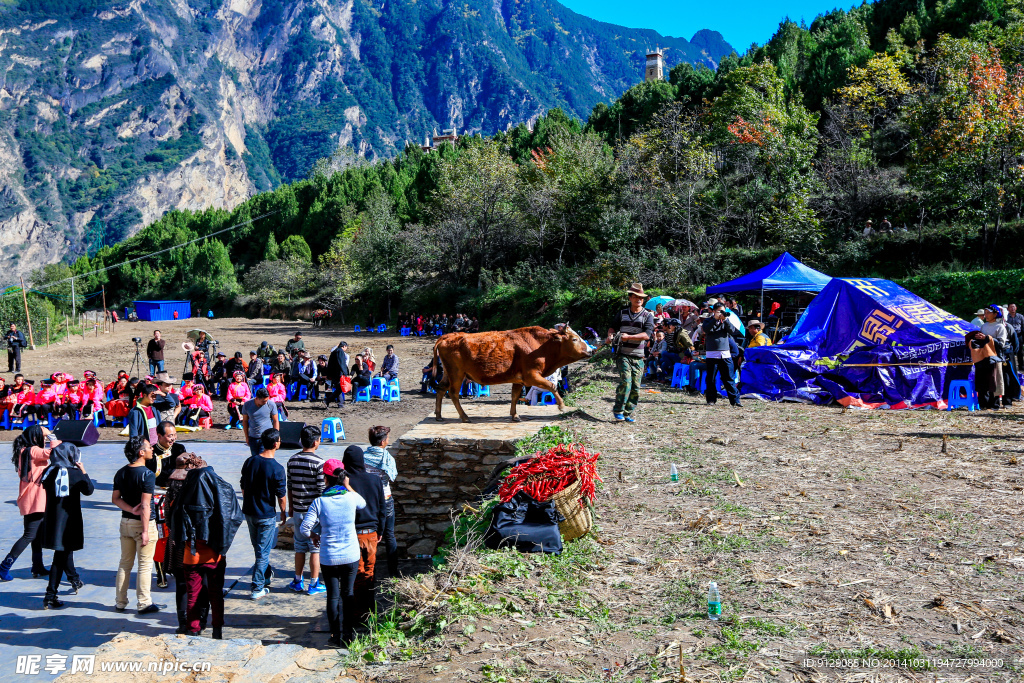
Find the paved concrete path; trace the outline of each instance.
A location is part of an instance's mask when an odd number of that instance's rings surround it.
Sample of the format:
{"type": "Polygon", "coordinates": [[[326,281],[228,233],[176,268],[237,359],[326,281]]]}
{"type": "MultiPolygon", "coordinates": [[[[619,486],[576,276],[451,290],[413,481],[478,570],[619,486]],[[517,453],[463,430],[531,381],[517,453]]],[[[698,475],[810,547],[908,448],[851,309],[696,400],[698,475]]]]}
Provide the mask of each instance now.
{"type": "MultiPolygon", "coordinates": [[[[15,673],[18,654],[46,654],[93,654],[98,646],[121,632],[149,635],[172,634],[178,625],[174,611],[174,580],[170,577],[168,589],[157,588],[154,574],[152,593],[154,602],[167,607],[161,612],[144,616],[135,614],[135,573],[129,591],[129,608],[123,613],[114,612],[114,583],[120,555],[119,530],[121,513],[111,502],[112,483],[115,472],[124,465],[123,442],[104,442],[82,450],[82,457],[97,488],[92,496],[82,498],[85,527],[85,548],[75,553],[75,563],[86,586],[76,595],[66,595],[69,586],[64,580],[60,596],[67,606],[54,612],[41,610],[47,581],[30,577],[30,549],[26,549],[12,569],[13,581],[0,584],[0,680],[19,680],[15,673]]],[[[9,446],[0,455],[0,560],[22,534],[22,521],[16,506],[18,482],[9,463],[9,446]]],[[[237,489],[241,468],[250,452],[242,443],[195,443],[191,448],[237,489]]],[[[241,524],[228,556],[226,588],[238,581],[227,598],[248,598],[249,574],[254,558],[245,523],[241,524]]],[[[273,589],[281,591],[291,578],[293,553],[275,549],[271,562],[279,571],[273,589]]],[[[323,445],[318,453],[325,458],[340,458],[347,443],[323,445]]],[[[283,466],[296,448],[280,450],[276,458],[283,466]]],[[[51,680],[56,676],[44,673],[33,680],[51,680]]],[[[49,564],[52,551],[44,551],[44,561],[49,564]]],[[[315,623],[319,613],[309,615],[315,623]]]]}

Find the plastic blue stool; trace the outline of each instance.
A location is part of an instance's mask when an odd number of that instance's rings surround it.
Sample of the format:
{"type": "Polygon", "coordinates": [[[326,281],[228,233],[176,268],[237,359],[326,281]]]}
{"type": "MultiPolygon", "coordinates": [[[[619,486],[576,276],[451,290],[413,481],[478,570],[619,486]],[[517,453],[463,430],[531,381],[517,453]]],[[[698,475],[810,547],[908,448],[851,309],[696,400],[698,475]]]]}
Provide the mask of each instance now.
{"type": "Polygon", "coordinates": [[[290,401],[294,400],[295,395],[298,390],[299,384],[298,382],[289,382],[286,387],[286,400],[290,401]]]}
{"type": "MultiPolygon", "coordinates": [[[[703,383],[705,372],[693,367],[694,378],[692,382],[688,385],[693,387],[699,391],[703,392],[703,383]]],[[[689,372],[689,366],[688,369],[689,372]]]]}
{"type": "Polygon", "coordinates": [[[400,335],[404,337],[410,336],[410,332],[411,332],[410,328],[406,327],[402,327],[400,331],[400,335]]]}
{"type": "Polygon", "coordinates": [[[683,388],[688,386],[688,378],[686,373],[687,365],[682,363],[676,363],[673,367],[673,373],[670,386],[672,388],[683,388]]]}
{"type": "Polygon", "coordinates": [[[38,423],[38,417],[35,415],[29,415],[21,418],[10,418],[11,429],[18,428],[24,429],[30,426],[38,423]]]}
{"type": "Polygon", "coordinates": [[[556,405],[557,402],[554,396],[551,392],[544,392],[541,396],[538,405],[556,405]]]}
{"type": "Polygon", "coordinates": [[[370,402],[371,397],[370,394],[370,389],[367,385],[359,388],[356,392],[355,402],[370,402]]]}
{"type": "Polygon", "coordinates": [[[343,424],[340,418],[334,417],[323,419],[321,428],[323,441],[329,441],[335,443],[345,439],[345,434],[343,424]]]}
{"type": "Polygon", "coordinates": [[[359,325],[355,325],[354,328],[354,332],[357,333],[361,332],[361,326],[359,325]]]}
{"type": "Polygon", "coordinates": [[[377,377],[372,379],[370,390],[370,397],[373,398],[375,397],[383,400],[386,388],[386,384],[383,378],[377,377]]]}
{"type": "Polygon", "coordinates": [[[385,386],[383,396],[385,401],[392,402],[399,402],[401,399],[400,389],[397,383],[392,383],[385,386]]]}
{"type": "Polygon", "coordinates": [[[947,410],[949,411],[959,407],[965,407],[970,411],[980,410],[978,395],[972,380],[954,380],[950,382],[947,399],[947,410]],[[966,392],[965,396],[960,395],[962,389],[966,392]]]}
{"type": "Polygon", "coordinates": [[[298,388],[298,400],[303,401],[308,399],[308,391],[309,387],[305,384],[301,384],[298,388]]]}
{"type": "Polygon", "coordinates": [[[0,416],[0,428],[7,430],[12,430],[12,425],[10,411],[5,409],[0,416]]]}
{"type": "Polygon", "coordinates": [[[482,385],[476,384],[476,397],[478,398],[486,396],[487,397],[491,397],[490,386],[488,385],[482,385]]]}
{"type": "Polygon", "coordinates": [[[384,333],[388,330],[386,324],[380,324],[377,331],[380,333],[384,333]]]}
{"type": "Polygon", "coordinates": [[[93,412],[93,421],[96,426],[99,427],[105,426],[106,422],[104,410],[100,409],[93,412]]]}

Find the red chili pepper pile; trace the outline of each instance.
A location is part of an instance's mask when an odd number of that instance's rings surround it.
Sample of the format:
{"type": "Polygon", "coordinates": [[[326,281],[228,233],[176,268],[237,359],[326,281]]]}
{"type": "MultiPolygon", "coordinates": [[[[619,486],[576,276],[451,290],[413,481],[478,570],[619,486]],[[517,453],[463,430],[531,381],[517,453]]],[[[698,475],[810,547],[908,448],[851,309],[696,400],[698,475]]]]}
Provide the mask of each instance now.
{"type": "Polygon", "coordinates": [[[506,477],[499,490],[499,497],[502,502],[506,502],[512,498],[520,491],[524,491],[536,500],[542,502],[547,501],[555,494],[579,480],[581,484],[581,495],[588,500],[593,500],[595,492],[595,481],[601,480],[596,470],[596,462],[601,454],[590,453],[580,444],[561,444],[548,449],[545,453],[538,452],[529,460],[514,467],[506,477]]]}

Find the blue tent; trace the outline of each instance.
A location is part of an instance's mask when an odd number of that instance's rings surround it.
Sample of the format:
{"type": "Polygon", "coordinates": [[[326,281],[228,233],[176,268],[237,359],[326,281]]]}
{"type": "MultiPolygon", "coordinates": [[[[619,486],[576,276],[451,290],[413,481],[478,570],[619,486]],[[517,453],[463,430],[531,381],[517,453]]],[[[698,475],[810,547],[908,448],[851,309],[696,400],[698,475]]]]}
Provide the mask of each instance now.
{"type": "Polygon", "coordinates": [[[153,300],[143,301],[133,301],[139,320],[152,321],[174,320],[174,312],[178,313],[177,319],[186,319],[191,317],[191,301],[169,301],[153,300]]]}
{"type": "Polygon", "coordinates": [[[746,349],[742,373],[742,394],[769,400],[794,400],[826,404],[835,401],[843,405],[874,408],[944,408],[950,380],[968,378],[973,369],[964,337],[967,332],[977,328],[926,301],[893,282],[880,279],[833,279],[814,299],[790,334],[777,345],[746,349]]]}
{"type": "Polygon", "coordinates": [[[707,294],[764,290],[812,291],[819,292],[827,285],[832,278],[803,264],[786,251],[782,255],[767,265],[751,273],[706,289],[707,294]]]}

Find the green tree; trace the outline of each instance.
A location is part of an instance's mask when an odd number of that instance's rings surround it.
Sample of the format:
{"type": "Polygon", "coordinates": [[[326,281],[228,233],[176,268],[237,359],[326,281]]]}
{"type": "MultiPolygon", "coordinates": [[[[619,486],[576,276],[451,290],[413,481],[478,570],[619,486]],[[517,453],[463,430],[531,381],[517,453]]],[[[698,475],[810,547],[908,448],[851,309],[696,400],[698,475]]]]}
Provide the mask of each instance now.
{"type": "Polygon", "coordinates": [[[294,234],[288,236],[280,245],[279,253],[282,260],[297,260],[303,263],[308,264],[312,263],[312,253],[308,244],[301,235],[294,234]]]}

